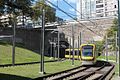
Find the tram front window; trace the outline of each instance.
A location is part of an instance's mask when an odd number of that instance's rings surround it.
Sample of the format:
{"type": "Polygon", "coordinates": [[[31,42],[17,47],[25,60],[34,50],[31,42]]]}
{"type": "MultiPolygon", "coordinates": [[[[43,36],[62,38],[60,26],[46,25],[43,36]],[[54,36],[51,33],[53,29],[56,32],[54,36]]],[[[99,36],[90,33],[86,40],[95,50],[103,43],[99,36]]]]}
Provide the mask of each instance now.
{"type": "Polygon", "coordinates": [[[82,51],[82,55],[85,56],[93,56],[92,51],[92,49],[83,49],[82,51]]]}

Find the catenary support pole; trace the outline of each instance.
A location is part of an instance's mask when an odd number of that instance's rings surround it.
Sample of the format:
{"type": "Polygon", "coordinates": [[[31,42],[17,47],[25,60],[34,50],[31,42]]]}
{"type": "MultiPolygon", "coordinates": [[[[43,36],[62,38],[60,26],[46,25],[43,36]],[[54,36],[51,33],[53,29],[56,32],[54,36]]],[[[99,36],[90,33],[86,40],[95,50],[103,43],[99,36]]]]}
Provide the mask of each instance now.
{"type": "Polygon", "coordinates": [[[106,50],[106,61],[108,61],[108,38],[106,34],[106,40],[105,44],[106,50]]]}
{"type": "Polygon", "coordinates": [[[119,78],[120,76],[120,0],[118,0],[118,37],[119,43],[118,41],[119,53],[119,78]]]}
{"type": "Polygon", "coordinates": [[[71,51],[71,36],[70,38],[69,41],[70,39],[69,48],[69,59],[70,61],[71,51]]]}
{"type": "Polygon", "coordinates": [[[79,61],[80,50],[79,52],[80,48],[80,44],[79,35],[78,38],[78,52],[77,50],[78,55],[78,59],[79,61]]]}
{"type": "Polygon", "coordinates": [[[51,40],[51,51],[50,49],[51,53],[50,51],[50,57],[54,57],[52,56],[53,52],[53,48],[52,44],[53,46],[52,37],[51,40]]]}
{"type": "Polygon", "coordinates": [[[115,48],[116,52],[116,62],[117,64],[118,55],[117,51],[118,53],[118,45],[117,47],[118,42],[117,44],[118,40],[116,39],[118,39],[117,34],[117,30],[116,32],[116,36],[115,34],[116,42],[116,50],[115,48]]]}
{"type": "Polygon", "coordinates": [[[74,65],[74,57],[75,53],[74,48],[74,29],[72,24],[72,47],[73,45],[72,50],[72,65],[74,65]]]}
{"type": "Polygon", "coordinates": [[[80,32],[80,46],[82,43],[82,32],[80,32]]]}
{"type": "Polygon", "coordinates": [[[44,57],[45,47],[45,43],[44,45],[45,41],[45,10],[43,8],[42,13],[42,48],[41,61],[41,73],[44,74],[45,73],[44,70],[44,57]]]}
{"type": "Polygon", "coordinates": [[[60,56],[60,43],[59,45],[60,39],[60,32],[58,30],[58,62],[60,57],[59,54],[60,56]]]}
{"type": "Polygon", "coordinates": [[[13,20],[12,18],[13,26],[13,40],[12,53],[12,64],[14,67],[15,63],[15,42],[16,30],[16,25],[15,16],[13,20]]]}

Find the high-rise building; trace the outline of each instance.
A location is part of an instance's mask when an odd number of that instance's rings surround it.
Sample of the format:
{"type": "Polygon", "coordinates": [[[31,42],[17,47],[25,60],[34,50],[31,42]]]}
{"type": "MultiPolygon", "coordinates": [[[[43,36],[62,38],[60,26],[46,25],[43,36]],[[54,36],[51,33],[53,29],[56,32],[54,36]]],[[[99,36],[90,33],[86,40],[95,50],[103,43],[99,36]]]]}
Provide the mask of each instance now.
{"type": "Polygon", "coordinates": [[[81,19],[85,19],[93,17],[96,17],[92,14],[95,14],[95,1],[93,0],[77,0],[77,11],[80,11],[76,13],[78,14],[77,15],[78,17],[76,18],[81,19]]]}
{"type": "Polygon", "coordinates": [[[77,0],[77,10],[80,12],[77,12],[77,19],[81,19],[94,18],[108,17],[112,17],[117,16],[117,12],[118,8],[117,4],[117,0],[77,0]]]}

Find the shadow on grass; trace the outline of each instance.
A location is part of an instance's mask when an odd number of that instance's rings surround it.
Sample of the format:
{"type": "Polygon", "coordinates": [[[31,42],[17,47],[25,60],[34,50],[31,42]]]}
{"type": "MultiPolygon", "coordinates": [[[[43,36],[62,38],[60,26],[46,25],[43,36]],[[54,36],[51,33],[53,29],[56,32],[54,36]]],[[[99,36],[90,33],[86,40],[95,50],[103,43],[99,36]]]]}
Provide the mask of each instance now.
{"type": "Polygon", "coordinates": [[[4,45],[4,46],[8,45],[8,42],[4,41],[0,41],[0,45],[4,45]]]}
{"type": "MultiPolygon", "coordinates": [[[[0,80],[33,80],[30,78],[19,76],[8,74],[0,73],[0,80]]],[[[23,74],[24,74],[24,73],[23,72],[23,74]]]]}
{"type": "MultiPolygon", "coordinates": [[[[39,54],[39,50],[34,50],[31,48],[27,48],[25,44],[23,43],[17,43],[16,41],[15,46],[16,47],[17,47],[25,49],[33,52],[39,54]]],[[[13,46],[13,43],[12,42],[0,40],[0,45],[7,46],[13,46]]]]}
{"type": "MultiPolygon", "coordinates": [[[[5,45],[3,46],[11,45],[12,46],[13,45],[12,42],[4,41],[0,41],[0,45],[5,45]]],[[[26,48],[23,46],[26,46],[22,43],[17,43],[16,41],[16,47],[26,48]]]]}

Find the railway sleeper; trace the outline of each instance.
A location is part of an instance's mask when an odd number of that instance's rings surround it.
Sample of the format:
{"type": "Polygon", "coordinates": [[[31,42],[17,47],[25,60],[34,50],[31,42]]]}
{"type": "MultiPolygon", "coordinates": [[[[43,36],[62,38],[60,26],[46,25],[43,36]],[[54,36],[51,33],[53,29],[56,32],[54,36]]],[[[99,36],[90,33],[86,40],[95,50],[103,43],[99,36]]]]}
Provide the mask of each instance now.
{"type": "Polygon", "coordinates": [[[70,76],[78,73],[87,69],[89,68],[84,68],[82,69],[81,67],[80,69],[71,71],[69,72],[59,74],[47,79],[48,80],[62,80],[62,79],[70,76]]]}
{"type": "Polygon", "coordinates": [[[115,65],[111,65],[113,66],[109,69],[110,70],[106,72],[99,80],[104,80],[102,79],[106,80],[110,80],[114,74],[115,72],[115,65]]]}
{"type": "Polygon", "coordinates": [[[67,78],[67,80],[84,80],[94,74],[94,72],[81,72],[81,73],[71,76],[73,77],[67,78]]]}
{"type": "Polygon", "coordinates": [[[95,74],[91,76],[86,79],[87,80],[98,80],[104,75],[102,74],[95,74]]]}

